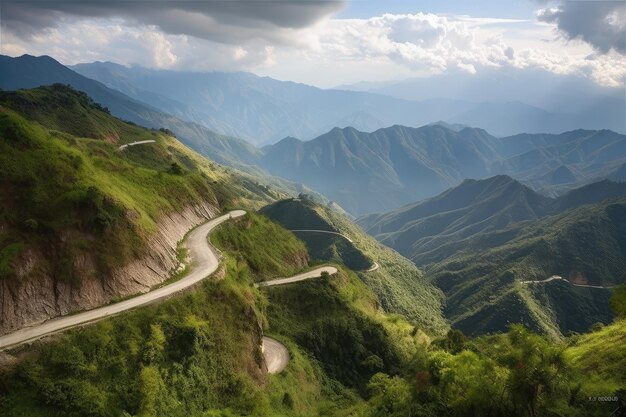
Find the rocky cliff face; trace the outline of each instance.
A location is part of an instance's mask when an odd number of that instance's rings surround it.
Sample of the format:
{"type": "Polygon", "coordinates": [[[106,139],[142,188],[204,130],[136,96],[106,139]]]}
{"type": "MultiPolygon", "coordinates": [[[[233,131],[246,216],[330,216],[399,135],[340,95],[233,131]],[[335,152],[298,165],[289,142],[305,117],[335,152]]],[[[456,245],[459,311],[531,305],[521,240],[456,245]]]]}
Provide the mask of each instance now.
{"type": "Polygon", "coordinates": [[[97,307],[108,303],[115,299],[149,291],[151,287],[166,280],[177,267],[176,250],[177,244],[191,228],[218,214],[216,207],[207,203],[188,207],[181,212],[170,214],[159,219],[157,231],[150,237],[145,246],[144,256],[113,271],[110,276],[98,276],[94,255],[84,252],[78,255],[74,261],[73,269],[81,274],[80,283],[74,285],[56,280],[47,271],[44,254],[32,249],[26,249],[16,270],[17,280],[0,280],[0,334],[5,334],[20,328],[40,323],[51,318],[97,307]]]}

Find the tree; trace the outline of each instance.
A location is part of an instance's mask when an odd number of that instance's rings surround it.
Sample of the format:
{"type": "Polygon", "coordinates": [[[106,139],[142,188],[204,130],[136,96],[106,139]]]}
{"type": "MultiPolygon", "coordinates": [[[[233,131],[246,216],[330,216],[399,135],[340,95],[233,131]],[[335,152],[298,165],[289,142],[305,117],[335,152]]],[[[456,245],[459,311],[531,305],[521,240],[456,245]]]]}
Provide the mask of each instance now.
{"type": "Polygon", "coordinates": [[[611,309],[616,317],[626,317],[626,285],[622,285],[616,289],[611,297],[609,301],[611,309]]]}

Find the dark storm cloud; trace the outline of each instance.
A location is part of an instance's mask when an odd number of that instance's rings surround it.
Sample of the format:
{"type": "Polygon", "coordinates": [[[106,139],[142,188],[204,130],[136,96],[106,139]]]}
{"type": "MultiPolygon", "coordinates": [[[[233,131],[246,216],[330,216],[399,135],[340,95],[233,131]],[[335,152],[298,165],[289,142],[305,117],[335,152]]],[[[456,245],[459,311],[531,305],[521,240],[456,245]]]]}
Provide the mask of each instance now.
{"type": "Polygon", "coordinates": [[[185,34],[201,38],[223,42],[234,42],[254,36],[276,40],[285,35],[281,29],[305,27],[341,9],[347,0],[324,1],[320,0],[218,0],[214,1],[200,0],[166,0],[162,1],[146,0],[123,1],[115,0],[3,0],[1,4],[2,26],[21,36],[27,36],[47,28],[55,27],[65,20],[80,18],[108,18],[119,17],[138,24],[156,25],[166,32],[172,34],[185,34]]]}
{"type": "Polygon", "coordinates": [[[589,44],[599,51],[606,53],[612,49],[624,54],[626,50],[626,40],[625,23],[626,3],[622,1],[566,1],[556,8],[542,10],[538,20],[551,23],[556,23],[560,33],[567,39],[581,39],[589,44]]]}

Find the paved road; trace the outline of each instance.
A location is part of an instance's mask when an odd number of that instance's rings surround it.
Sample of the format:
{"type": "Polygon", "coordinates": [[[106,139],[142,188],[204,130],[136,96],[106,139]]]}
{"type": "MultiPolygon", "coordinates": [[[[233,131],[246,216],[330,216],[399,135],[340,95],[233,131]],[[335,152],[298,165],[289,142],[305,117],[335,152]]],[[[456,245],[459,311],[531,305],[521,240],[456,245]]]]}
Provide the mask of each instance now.
{"type": "Polygon", "coordinates": [[[207,235],[217,226],[231,218],[243,216],[246,212],[242,210],[236,210],[207,222],[193,230],[188,236],[185,243],[193,260],[193,270],[183,278],[171,284],[127,300],[73,315],[56,318],[35,326],[21,329],[0,337],[0,350],[29,341],[73,327],[98,320],[118,314],[124,311],[148,304],[169,296],[193,285],[215,272],[219,265],[219,259],[216,250],[208,243],[207,235]]]}
{"type": "Polygon", "coordinates": [[[273,280],[262,282],[255,284],[255,287],[262,287],[280,285],[301,281],[309,279],[321,277],[322,273],[327,272],[330,276],[338,272],[337,268],[330,266],[324,266],[291,277],[285,278],[278,278],[273,280]]]}
{"type": "Polygon", "coordinates": [[[119,146],[118,150],[123,150],[131,146],[132,146],[149,143],[154,143],[157,141],[155,140],[146,140],[142,141],[139,141],[126,144],[119,146]]]}
{"type": "Polygon", "coordinates": [[[287,348],[282,344],[276,340],[269,337],[264,336],[262,340],[262,350],[264,355],[268,373],[279,373],[284,370],[290,360],[290,356],[287,348]]]}
{"type": "Polygon", "coordinates": [[[298,229],[300,230],[291,230],[289,231],[296,232],[309,232],[324,233],[337,235],[342,237],[349,241],[350,243],[354,243],[353,242],[350,238],[343,234],[336,232],[332,231],[320,230],[298,229]]]}
{"type": "Polygon", "coordinates": [[[373,262],[375,263],[368,269],[364,272],[371,272],[375,271],[380,268],[380,266],[377,262],[373,262]]]}
{"type": "Polygon", "coordinates": [[[617,285],[611,286],[599,286],[573,283],[567,279],[560,277],[562,276],[554,275],[544,280],[539,280],[521,281],[522,284],[542,284],[558,280],[566,282],[573,286],[585,288],[604,289],[609,289],[617,287],[617,285]]]}
{"type": "MultiPolygon", "coordinates": [[[[286,347],[276,340],[268,337],[263,337],[263,343],[262,348],[268,371],[268,373],[279,373],[286,367],[290,359],[289,353],[286,347]]],[[[322,272],[326,272],[330,275],[337,273],[337,268],[330,266],[323,266],[310,271],[287,278],[280,278],[255,284],[255,287],[283,285],[286,284],[321,277],[322,272]]]]}

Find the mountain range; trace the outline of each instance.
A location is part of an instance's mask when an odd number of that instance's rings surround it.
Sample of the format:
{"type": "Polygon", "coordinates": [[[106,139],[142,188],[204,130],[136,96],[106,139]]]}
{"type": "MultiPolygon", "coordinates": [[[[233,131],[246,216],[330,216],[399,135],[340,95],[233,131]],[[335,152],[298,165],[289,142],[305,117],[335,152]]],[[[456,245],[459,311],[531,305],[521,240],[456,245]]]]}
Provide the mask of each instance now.
{"type": "MultiPolygon", "coordinates": [[[[264,182],[278,187],[300,191],[309,187],[322,193],[352,214],[357,216],[380,211],[387,211],[416,200],[430,197],[468,178],[482,178],[498,174],[511,175],[545,194],[556,195],[591,181],[609,177],[619,179],[626,160],[626,136],[607,130],[577,130],[559,134],[523,134],[498,138],[481,129],[441,122],[417,128],[395,125],[366,133],[352,127],[334,128],[310,141],[288,137],[275,144],[260,148],[234,137],[217,134],[203,125],[201,113],[189,113],[193,103],[200,108],[210,108],[203,104],[217,100],[220,111],[248,108],[233,104],[228,106],[217,99],[222,95],[234,101],[244,90],[248,101],[260,94],[251,92],[251,83],[264,92],[263,98],[275,90],[291,101],[278,106],[285,111],[295,111],[298,102],[316,103],[326,110],[332,108],[325,105],[326,94],[339,94],[331,101],[346,108],[360,96],[371,104],[374,96],[363,93],[346,94],[241,74],[188,74],[189,81],[178,90],[171,88],[170,80],[180,80],[184,73],[129,68],[107,63],[81,65],[74,68],[103,80],[113,87],[127,91],[132,97],[73,71],[49,57],[32,57],[27,55],[17,58],[1,57],[0,62],[0,89],[26,88],[58,82],[69,84],[87,93],[117,116],[148,127],[165,128],[175,133],[184,143],[213,160],[254,174],[264,182]],[[238,89],[239,93],[219,90],[225,86],[238,89]],[[191,88],[198,83],[206,84],[204,89],[191,88]],[[304,94],[302,88],[314,95],[315,100],[304,94]],[[269,174],[289,180],[282,182],[269,174]],[[364,188],[373,194],[363,193],[364,188]]],[[[393,110],[398,101],[394,99],[384,108],[393,110]]],[[[222,113],[214,113],[218,120],[231,120],[222,113]]],[[[267,119],[270,126],[282,126],[277,120],[267,119]]],[[[282,114],[279,119],[288,121],[292,117],[282,114]]],[[[313,126],[308,123],[296,122],[297,126],[313,126]]],[[[257,117],[262,113],[244,111],[257,117]]]]}
{"type": "Polygon", "coordinates": [[[498,100],[488,101],[476,94],[472,100],[460,99],[446,93],[419,100],[393,97],[384,90],[370,92],[322,89],[303,84],[281,81],[248,73],[227,73],[219,72],[199,73],[148,69],[140,67],[126,67],[108,62],[74,65],[74,70],[166,112],[203,125],[217,132],[245,139],[256,145],[270,144],[288,136],[311,139],[336,127],[353,127],[359,130],[370,131],[396,124],[417,127],[439,120],[484,128],[498,137],[520,133],[557,133],[578,128],[608,128],[624,133],[624,100],[612,97],[609,101],[590,100],[587,94],[583,96],[588,105],[581,109],[547,111],[536,105],[531,105],[499,96],[498,100]]]}
{"type": "Polygon", "coordinates": [[[469,178],[483,178],[498,174],[507,174],[547,194],[556,194],[611,175],[619,176],[626,160],[626,136],[607,130],[595,131],[577,130],[556,135],[548,134],[525,134],[502,138],[492,136],[482,129],[464,128],[458,131],[437,124],[418,128],[394,126],[369,133],[359,131],[353,128],[335,129],[313,140],[305,142],[292,138],[287,138],[274,145],[263,148],[264,153],[259,164],[270,173],[307,185],[319,191],[354,215],[361,215],[378,211],[387,211],[416,200],[430,197],[469,178]]]}
{"type": "MultiPolygon", "coordinates": [[[[493,126],[494,116],[499,115],[510,130],[513,126],[521,127],[521,131],[534,132],[532,123],[528,123],[532,114],[549,124],[556,120],[566,125],[560,125],[561,131],[584,127],[588,129],[609,129],[624,133],[626,108],[623,91],[617,88],[602,87],[587,77],[575,74],[557,74],[542,70],[518,69],[510,68],[506,71],[484,69],[476,74],[471,74],[461,71],[448,71],[444,73],[424,78],[416,78],[380,83],[360,83],[335,87],[341,89],[379,94],[409,100],[430,100],[440,98],[451,98],[468,102],[501,103],[517,103],[520,110],[528,112],[524,114],[515,114],[506,107],[500,108],[486,104],[483,109],[493,112],[485,117],[487,124],[480,124],[475,121],[471,125],[482,127],[497,135],[499,130],[493,126]],[[546,118],[542,111],[551,114],[546,118]]],[[[472,119],[472,114],[459,114],[447,121],[462,123],[472,119]]]]}
{"type": "Polygon", "coordinates": [[[521,322],[539,331],[557,335],[571,331],[584,331],[595,322],[608,322],[611,318],[607,305],[609,287],[623,283],[626,278],[626,183],[616,183],[606,180],[573,190],[557,198],[545,197],[509,177],[501,175],[483,180],[469,180],[431,199],[403,207],[390,213],[366,216],[358,221],[360,225],[379,240],[415,262],[446,295],[445,313],[455,327],[472,334],[505,330],[510,323],[521,322]],[[555,276],[559,279],[542,283],[529,283],[529,281],[543,281],[555,276]]]}

